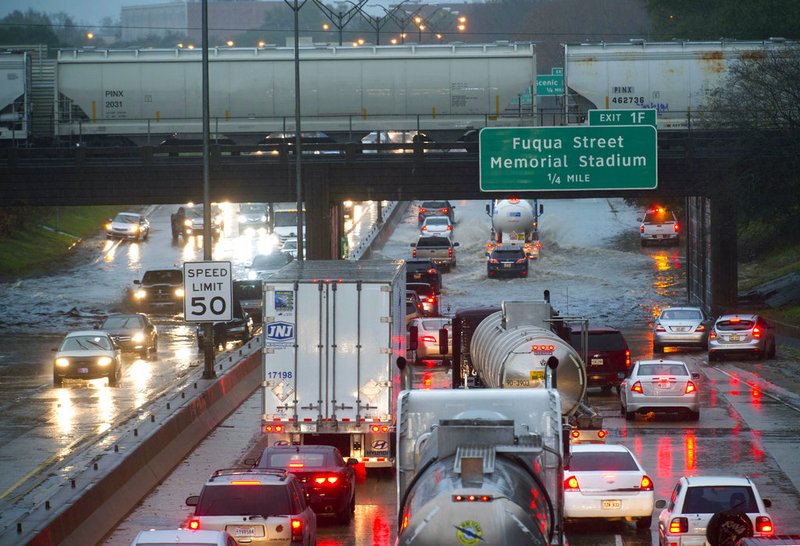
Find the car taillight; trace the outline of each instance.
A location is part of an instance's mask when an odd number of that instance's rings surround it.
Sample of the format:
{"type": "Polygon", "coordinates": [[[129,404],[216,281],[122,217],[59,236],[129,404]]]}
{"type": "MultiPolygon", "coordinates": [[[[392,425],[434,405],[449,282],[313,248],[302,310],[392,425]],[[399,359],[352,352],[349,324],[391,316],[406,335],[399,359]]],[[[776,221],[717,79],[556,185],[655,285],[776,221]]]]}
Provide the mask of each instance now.
{"type": "Polygon", "coordinates": [[[685,394],[688,394],[693,393],[697,391],[696,385],[691,381],[688,381],[685,388],[685,394]]]}
{"type": "Polygon", "coordinates": [[[564,480],[564,488],[565,492],[568,491],[579,491],[579,484],[577,478],[573,476],[571,476],[564,480]]]}
{"type": "Polygon", "coordinates": [[[664,327],[664,326],[659,323],[657,323],[655,328],[657,332],[664,332],[666,331],[664,327]]]}
{"type": "Polygon", "coordinates": [[[688,532],[688,518],[681,517],[671,519],[669,526],[669,533],[674,534],[680,533],[684,533],[688,532]]]}
{"type": "Polygon", "coordinates": [[[762,333],[760,328],[756,326],[756,327],[753,328],[752,333],[753,337],[757,339],[760,338],[762,333]]]}
{"type": "Polygon", "coordinates": [[[291,518],[291,537],[293,541],[297,540],[302,541],[303,537],[303,525],[302,520],[295,518],[291,518]]]}
{"type": "Polygon", "coordinates": [[[525,259],[526,258],[521,258],[523,259],[519,259],[515,262],[518,263],[524,263],[525,259]]]}
{"type": "Polygon", "coordinates": [[[756,519],[755,531],[759,533],[768,534],[773,534],[774,530],[773,526],[769,517],[765,516],[757,516],[756,519]]]}
{"type": "Polygon", "coordinates": [[[417,256],[417,251],[416,249],[412,249],[412,256],[415,257],[417,256]]]}
{"type": "Polygon", "coordinates": [[[315,483],[320,485],[329,484],[334,484],[340,479],[336,476],[319,476],[314,478],[315,483]]]}
{"type": "Polygon", "coordinates": [[[427,270],[427,273],[432,274],[436,274],[438,270],[434,268],[427,270]]]}
{"type": "Polygon", "coordinates": [[[428,303],[435,303],[436,300],[435,297],[429,297],[424,300],[428,303]]]}
{"type": "Polygon", "coordinates": [[[200,521],[196,519],[190,519],[188,523],[188,528],[194,530],[196,530],[200,528],[200,521]]]}
{"type": "Polygon", "coordinates": [[[279,425],[266,425],[265,428],[265,432],[269,433],[271,432],[275,432],[279,433],[283,431],[283,425],[277,424],[279,425]]]}
{"type": "Polygon", "coordinates": [[[709,334],[709,339],[713,340],[717,338],[717,334],[715,330],[712,330],[709,334]]]}
{"type": "Polygon", "coordinates": [[[304,468],[304,463],[300,462],[290,462],[288,466],[292,469],[299,469],[304,468]]]}
{"type": "Polygon", "coordinates": [[[489,502],[493,501],[493,496],[489,495],[453,495],[451,498],[453,502],[489,502]]]}
{"type": "Polygon", "coordinates": [[[642,225],[644,224],[640,225],[640,233],[644,233],[644,225],[642,225]]]}
{"type": "Polygon", "coordinates": [[[674,230],[676,233],[679,232],[679,225],[680,224],[676,223],[674,225],[674,230]]]}
{"type": "Polygon", "coordinates": [[[453,229],[451,225],[448,225],[447,228],[448,231],[451,231],[453,229]]]}
{"type": "Polygon", "coordinates": [[[427,231],[427,226],[422,226],[421,230],[423,231],[427,231]]]}
{"type": "Polygon", "coordinates": [[[449,211],[449,209],[447,208],[443,208],[439,210],[440,213],[447,214],[449,211]]]}
{"type": "Polygon", "coordinates": [[[389,431],[389,427],[386,425],[372,425],[370,430],[374,433],[384,432],[384,433],[389,431]]]}
{"type": "Polygon", "coordinates": [[[646,475],[643,475],[640,484],[640,490],[647,491],[653,491],[653,488],[654,489],[652,480],[646,475]]]}
{"type": "Polygon", "coordinates": [[[421,342],[426,343],[436,343],[436,338],[432,336],[422,336],[420,339],[421,342]]]}
{"type": "Polygon", "coordinates": [[[706,330],[705,325],[701,324],[697,326],[695,330],[697,332],[703,332],[706,330]]]}
{"type": "Polygon", "coordinates": [[[490,259],[489,262],[492,263],[498,263],[500,262],[496,259],[490,259]]]}
{"type": "Polygon", "coordinates": [[[626,368],[630,368],[631,364],[631,360],[630,351],[627,349],[626,348],[625,355],[625,362],[626,368]]]}
{"type": "Polygon", "coordinates": [[[424,208],[420,208],[419,211],[420,213],[424,213],[428,212],[428,209],[424,208]]]}
{"type": "Polygon", "coordinates": [[[632,385],[631,390],[633,392],[643,393],[642,385],[641,385],[640,381],[637,381],[632,385]]]}
{"type": "Polygon", "coordinates": [[[453,255],[453,249],[452,248],[448,249],[449,258],[450,257],[454,256],[453,255]]]}

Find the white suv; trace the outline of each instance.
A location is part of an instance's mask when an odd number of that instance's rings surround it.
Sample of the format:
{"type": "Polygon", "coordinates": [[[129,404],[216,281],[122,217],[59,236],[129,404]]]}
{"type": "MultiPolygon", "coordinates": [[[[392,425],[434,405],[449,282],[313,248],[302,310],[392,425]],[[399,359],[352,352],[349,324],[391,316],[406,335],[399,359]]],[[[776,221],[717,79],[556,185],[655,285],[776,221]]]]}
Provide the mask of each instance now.
{"type": "Polygon", "coordinates": [[[656,508],[664,508],[658,518],[659,545],[692,546],[703,546],[706,542],[706,532],[712,517],[722,511],[731,516],[739,515],[749,521],[755,537],[772,536],[774,532],[772,520],[766,510],[772,505],[769,500],[761,498],[754,483],[748,477],[728,476],[683,476],[675,487],[669,501],[662,500],[656,501],[656,508]]]}
{"type": "Polygon", "coordinates": [[[188,521],[188,528],[226,531],[240,544],[256,545],[287,544],[309,546],[316,543],[316,516],[306,502],[302,487],[295,476],[282,469],[262,468],[258,469],[231,469],[217,470],[203,487],[199,496],[191,496],[186,499],[186,504],[195,507],[195,514],[188,521]]]}
{"type": "Polygon", "coordinates": [[[680,227],[675,213],[662,207],[655,207],[646,211],[641,220],[640,233],[641,246],[646,246],[650,243],[657,243],[662,242],[671,243],[677,245],[679,242],[679,235],[680,227]]]}

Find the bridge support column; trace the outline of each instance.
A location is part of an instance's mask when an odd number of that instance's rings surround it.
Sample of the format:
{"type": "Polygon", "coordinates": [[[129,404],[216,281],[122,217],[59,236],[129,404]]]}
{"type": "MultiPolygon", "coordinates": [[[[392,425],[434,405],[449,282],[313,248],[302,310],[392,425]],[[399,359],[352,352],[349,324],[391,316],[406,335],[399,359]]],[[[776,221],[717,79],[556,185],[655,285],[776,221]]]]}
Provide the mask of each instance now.
{"type": "Polygon", "coordinates": [[[306,218],[306,258],[310,260],[329,260],[341,258],[341,238],[344,232],[340,209],[331,203],[330,194],[330,186],[328,178],[322,174],[311,176],[310,172],[306,171],[304,192],[305,196],[306,218]]]}

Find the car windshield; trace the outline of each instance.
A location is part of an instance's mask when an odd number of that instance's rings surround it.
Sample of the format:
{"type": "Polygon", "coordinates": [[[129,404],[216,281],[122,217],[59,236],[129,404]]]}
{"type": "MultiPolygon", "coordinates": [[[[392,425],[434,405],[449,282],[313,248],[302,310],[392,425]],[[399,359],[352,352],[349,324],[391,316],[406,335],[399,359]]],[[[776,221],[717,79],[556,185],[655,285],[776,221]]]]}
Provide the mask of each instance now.
{"type": "Polygon", "coordinates": [[[430,296],[435,296],[435,290],[432,286],[428,284],[416,283],[407,283],[407,290],[411,290],[415,292],[419,295],[430,296]]]}
{"type": "Polygon", "coordinates": [[[449,208],[448,203],[441,201],[431,201],[427,202],[423,202],[419,207],[430,210],[434,210],[445,209],[449,208]]]}
{"type": "Polygon", "coordinates": [[[752,488],[748,486],[692,486],[687,489],[686,496],[682,512],[686,514],[711,514],[731,509],[735,509],[747,513],[755,513],[759,511],[752,488]]]}
{"type": "Polygon", "coordinates": [[[306,468],[321,467],[326,465],[326,458],[323,453],[307,452],[278,452],[266,454],[260,464],[263,467],[274,467],[287,469],[297,471],[301,471],[306,468]]]}
{"type": "Polygon", "coordinates": [[[524,258],[524,253],[520,250],[495,250],[492,255],[494,259],[507,261],[511,260],[512,261],[524,258]]]}
{"type": "Polygon", "coordinates": [[[406,304],[406,313],[407,315],[416,313],[417,311],[417,305],[412,301],[408,301],[407,299],[406,304]]]}
{"type": "Polygon", "coordinates": [[[666,320],[702,320],[702,314],[700,310],[690,309],[665,309],[662,313],[660,318],[666,320]]]}
{"type": "Polygon", "coordinates": [[[715,327],[718,330],[741,331],[746,331],[752,329],[755,322],[751,320],[739,319],[731,319],[729,320],[722,320],[718,321],[715,327]]]}
{"type": "Polygon", "coordinates": [[[262,204],[256,204],[249,203],[245,204],[241,204],[239,209],[241,214],[265,214],[267,208],[262,204]]]}
{"type": "Polygon", "coordinates": [[[635,471],[640,470],[630,453],[623,451],[579,451],[574,452],[570,455],[569,466],[570,471],[635,471]]]}
{"type": "Polygon", "coordinates": [[[285,250],[296,250],[297,248],[297,241],[288,240],[283,244],[282,249],[285,250]]]}
{"type": "Polygon", "coordinates": [[[135,224],[139,222],[139,216],[137,215],[125,214],[121,213],[116,215],[113,221],[115,222],[122,223],[135,224]]]}
{"type": "Polygon", "coordinates": [[[425,220],[425,226],[446,226],[450,225],[449,218],[445,216],[437,217],[430,217],[425,220]]]}
{"type": "MultiPolygon", "coordinates": [[[[291,210],[289,211],[275,211],[274,218],[274,223],[275,227],[293,227],[297,225],[297,210],[291,210]]],[[[302,220],[305,225],[305,212],[302,212],[302,220]]]]}
{"type": "Polygon", "coordinates": [[[180,270],[156,270],[152,271],[147,271],[144,275],[141,282],[148,285],[157,284],[181,284],[183,280],[183,272],[180,270]]]}
{"type": "Polygon", "coordinates": [[[646,223],[660,223],[673,222],[674,220],[672,213],[662,210],[656,211],[648,211],[645,215],[643,222],[646,223]]]}
{"type": "Polygon", "coordinates": [[[195,516],[252,515],[260,515],[265,517],[273,515],[291,515],[290,500],[287,487],[283,486],[251,485],[235,485],[209,486],[204,487],[195,511],[195,516]]]}
{"type": "Polygon", "coordinates": [[[448,328],[450,327],[450,321],[434,320],[424,320],[421,322],[423,329],[428,330],[433,330],[437,331],[443,327],[448,328]]]}
{"type": "Polygon", "coordinates": [[[281,253],[273,253],[275,254],[263,255],[258,255],[254,257],[251,268],[256,270],[273,269],[279,268],[288,263],[286,255],[281,253]]]}
{"type": "Polygon", "coordinates": [[[417,243],[417,248],[430,247],[450,247],[449,239],[442,237],[434,236],[432,237],[424,237],[420,239],[417,243]]]}
{"type": "Polygon", "coordinates": [[[144,321],[142,317],[138,316],[110,316],[102,324],[101,329],[107,329],[111,330],[118,329],[127,329],[140,328],[144,327],[144,321]]]}
{"type": "Polygon", "coordinates": [[[643,376],[658,376],[669,375],[676,376],[678,375],[685,376],[689,375],[688,369],[682,364],[643,364],[639,366],[638,375],[643,376]]]}
{"type": "Polygon", "coordinates": [[[262,295],[262,281],[258,280],[252,281],[234,281],[233,286],[233,295],[235,300],[249,300],[260,299],[262,295]]]}
{"type": "Polygon", "coordinates": [[[185,217],[190,218],[203,219],[203,206],[196,206],[194,207],[189,207],[185,208],[185,217]]]}
{"type": "MultiPolygon", "coordinates": [[[[602,332],[594,333],[590,332],[588,338],[588,345],[591,350],[602,351],[622,351],[626,349],[627,345],[621,334],[617,332],[602,332]]],[[[581,346],[581,336],[580,332],[572,332],[572,344],[575,346],[581,346]]]]}
{"type": "Polygon", "coordinates": [[[88,351],[101,350],[112,350],[110,339],[104,336],[86,335],[84,336],[71,336],[65,339],[60,349],[62,351],[75,351],[84,350],[88,351]]]}

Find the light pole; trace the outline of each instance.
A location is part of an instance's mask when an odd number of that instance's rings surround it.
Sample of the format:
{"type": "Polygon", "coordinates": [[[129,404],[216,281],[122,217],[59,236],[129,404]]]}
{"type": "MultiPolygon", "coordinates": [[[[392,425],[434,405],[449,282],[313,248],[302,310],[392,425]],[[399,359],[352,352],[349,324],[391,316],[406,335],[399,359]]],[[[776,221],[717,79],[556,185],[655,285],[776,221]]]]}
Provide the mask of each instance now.
{"type": "MultiPolygon", "coordinates": [[[[212,257],[211,217],[210,194],[209,139],[210,110],[209,101],[208,10],[208,0],[202,0],[201,12],[202,38],[202,119],[203,130],[202,132],[203,150],[203,261],[211,261],[212,257]]],[[[213,338],[213,324],[206,321],[203,325],[204,331],[204,364],[203,379],[212,379],[216,377],[214,369],[214,358],[215,344],[213,338]]]]}
{"type": "Polygon", "coordinates": [[[295,149],[296,183],[297,237],[298,241],[297,256],[297,260],[304,261],[303,206],[302,180],[301,169],[301,137],[300,82],[299,39],[299,11],[305,4],[307,0],[290,0],[284,0],[287,5],[294,11],[294,55],[295,89],[295,149]]]}
{"type": "Polygon", "coordinates": [[[387,11],[387,15],[393,19],[400,30],[401,43],[405,43],[406,34],[405,29],[415,16],[422,10],[422,6],[410,13],[399,8],[409,0],[404,0],[390,11],[387,11]],[[404,15],[405,16],[400,15],[400,10],[404,15]]]}
{"type": "Polygon", "coordinates": [[[354,7],[344,12],[340,11],[336,12],[320,0],[312,0],[338,30],[339,38],[339,46],[343,45],[343,29],[355,16],[367,2],[369,0],[360,0],[357,5],[351,2],[347,2],[354,6],[354,7]]]}

